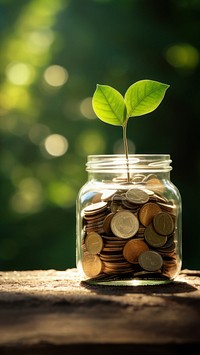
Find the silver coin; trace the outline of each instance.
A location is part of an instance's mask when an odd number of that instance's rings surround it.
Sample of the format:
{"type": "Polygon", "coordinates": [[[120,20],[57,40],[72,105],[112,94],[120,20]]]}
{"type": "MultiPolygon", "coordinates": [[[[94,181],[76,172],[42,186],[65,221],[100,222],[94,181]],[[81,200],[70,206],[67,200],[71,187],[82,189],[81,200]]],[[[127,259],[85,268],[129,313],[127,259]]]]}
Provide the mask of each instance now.
{"type": "Polygon", "coordinates": [[[136,234],[139,228],[139,222],[137,218],[134,214],[129,211],[120,211],[115,214],[112,219],[110,225],[112,231],[114,235],[120,238],[128,239],[136,234]]]}
{"type": "Polygon", "coordinates": [[[138,259],[139,264],[144,270],[151,271],[155,271],[159,270],[162,266],[163,262],[163,260],[160,254],[154,251],[150,250],[149,250],[140,254],[139,258],[138,259]]]}
{"type": "Polygon", "coordinates": [[[141,204],[145,203],[149,200],[149,196],[144,190],[137,188],[131,188],[133,189],[129,189],[126,193],[126,197],[128,201],[132,203],[141,204]]]}

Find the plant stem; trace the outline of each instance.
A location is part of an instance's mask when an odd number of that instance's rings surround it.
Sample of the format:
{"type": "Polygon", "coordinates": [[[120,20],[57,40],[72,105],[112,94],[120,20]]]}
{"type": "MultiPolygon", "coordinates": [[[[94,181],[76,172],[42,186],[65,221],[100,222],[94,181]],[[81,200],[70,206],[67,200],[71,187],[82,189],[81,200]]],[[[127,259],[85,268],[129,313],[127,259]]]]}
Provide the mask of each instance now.
{"type": "Polygon", "coordinates": [[[122,127],[123,129],[123,135],[124,149],[126,158],[127,172],[127,182],[130,182],[130,176],[129,167],[128,152],[128,145],[126,133],[127,125],[128,120],[127,119],[122,127]]]}

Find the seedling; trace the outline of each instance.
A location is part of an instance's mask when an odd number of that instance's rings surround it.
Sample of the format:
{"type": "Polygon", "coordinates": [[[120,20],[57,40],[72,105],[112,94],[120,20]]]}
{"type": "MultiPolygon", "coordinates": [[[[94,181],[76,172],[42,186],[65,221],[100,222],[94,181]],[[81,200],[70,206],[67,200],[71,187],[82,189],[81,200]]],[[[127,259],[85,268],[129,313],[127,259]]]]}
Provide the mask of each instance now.
{"type": "Polygon", "coordinates": [[[127,164],[127,180],[130,181],[128,157],[127,129],[127,125],[129,118],[140,116],[147,114],[155,110],[159,106],[165,95],[166,90],[169,88],[169,85],[155,81],[149,80],[140,80],[131,85],[127,90],[124,97],[115,89],[110,86],[97,84],[96,90],[94,93],[92,103],[94,111],[98,118],[103,121],[109,124],[117,126],[122,126],[123,132],[123,136],[124,148],[127,164]]]}

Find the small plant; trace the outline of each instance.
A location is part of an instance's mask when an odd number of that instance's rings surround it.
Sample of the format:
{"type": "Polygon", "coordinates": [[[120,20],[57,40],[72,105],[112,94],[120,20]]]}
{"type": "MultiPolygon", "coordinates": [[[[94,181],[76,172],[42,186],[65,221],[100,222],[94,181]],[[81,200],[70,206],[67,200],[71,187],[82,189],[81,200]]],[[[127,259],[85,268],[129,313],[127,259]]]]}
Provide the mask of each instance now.
{"type": "Polygon", "coordinates": [[[130,180],[129,174],[128,151],[127,137],[126,133],[127,129],[127,125],[129,118],[144,115],[149,113],[155,110],[159,105],[163,99],[166,91],[169,87],[169,85],[155,81],[149,80],[140,80],[131,85],[127,90],[124,97],[115,89],[110,86],[97,84],[96,90],[94,93],[92,103],[94,111],[98,118],[103,121],[109,124],[117,126],[122,126],[123,132],[123,136],[124,148],[127,164],[127,180],[130,180]]]}

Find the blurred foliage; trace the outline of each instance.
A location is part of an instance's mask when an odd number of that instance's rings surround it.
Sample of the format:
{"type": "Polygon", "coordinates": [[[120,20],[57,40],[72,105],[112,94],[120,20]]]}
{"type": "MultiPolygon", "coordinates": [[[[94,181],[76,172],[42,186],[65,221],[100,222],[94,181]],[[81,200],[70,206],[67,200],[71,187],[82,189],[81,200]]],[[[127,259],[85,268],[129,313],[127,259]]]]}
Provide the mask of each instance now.
{"type": "Polygon", "coordinates": [[[197,232],[199,209],[200,156],[199,152],[200,82],[200,29],[199,25],[200,11],[200,1],[196,0],[64,0],[0,0],[0,31],[1,35],[0,66],[0,109],[1,153],[0,157],[1,205],[0,270],[45,269],[49,268],[62,269],[75,266],[75,202],[77,193],[86,180],[85,163],[88,154],[97,154],[119,152],[122,135],[121,129],[111,127],[96,119],[91,106],[91,99],[97,83],[111,85],[122,93],[135,81],[143,79],[151,79],[167,83],[171,86],[162,105],[151,116],[146,116],[131,120],[128,125],[128,136],[131,153],[169,153],[173,161],[172,181],[180,190],[183,201],[183,267],[192,268],[200,268],[199,250],[200,246],[200,239],[197,232]]]}

